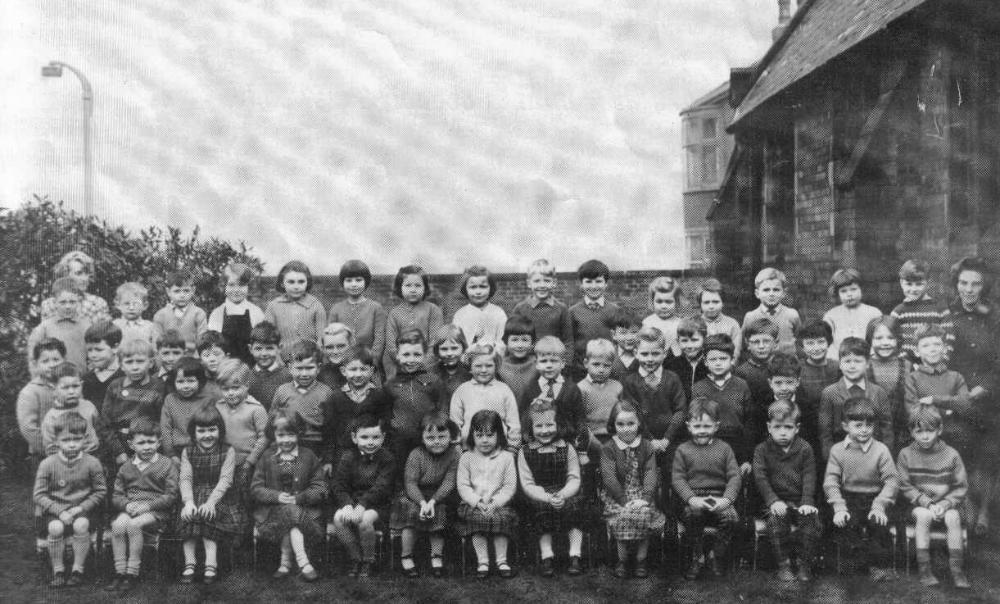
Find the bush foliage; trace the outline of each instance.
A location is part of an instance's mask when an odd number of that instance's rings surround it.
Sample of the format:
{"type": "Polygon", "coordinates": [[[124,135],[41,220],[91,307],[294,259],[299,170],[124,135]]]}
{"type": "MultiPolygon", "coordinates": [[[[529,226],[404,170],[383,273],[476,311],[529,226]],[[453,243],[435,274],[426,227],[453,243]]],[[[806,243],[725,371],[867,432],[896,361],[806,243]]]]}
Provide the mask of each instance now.
{"type": "Polygon", "coordinates": [[[150,290],[148,317],[167,302],[163,284],[167,273],[182,268],[192,271],[197,280],[195,303],[209,311],[223,301],[223,295],[218,285],[222,269],[231,260],[241,261],[260,270],[263,264],[241,240],[236,247],[217,238],[202,238],[197,228],[185,236],[178,228],[150,226],[135,233],[90,216],[83,216],[45,198],[37,196],[18,209],[0,208],[0,450],[0,465],[16,458],[21,441],[13,418],[17,392],[29,378],[23,349],[30,330],[39,323],[41,302],[47,297],[55,266],[64,254],[73,250],[82,250],[95,260],[95,274],[88,291],[113,303],[115,287],[127,281],[140,281],[150,290]]]}

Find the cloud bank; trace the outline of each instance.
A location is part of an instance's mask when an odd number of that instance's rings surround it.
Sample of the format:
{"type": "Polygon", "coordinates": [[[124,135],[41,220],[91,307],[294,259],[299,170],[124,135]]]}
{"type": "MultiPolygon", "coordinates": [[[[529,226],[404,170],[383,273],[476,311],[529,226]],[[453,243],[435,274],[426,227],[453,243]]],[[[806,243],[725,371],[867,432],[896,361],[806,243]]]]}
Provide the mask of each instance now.
{"type": "Polygon", "coordinates": [[[600,257],[616,268],[671,268],[683,265],[679,110],[726,78],[731,66],[750,64],[765,51],[777,11],[773,0],[577,0],[562,2],[425,0],[421,1],[263,2],[225,1],[206,3],[140,1],[107,3],[17,0],[2,7],[0,52],[9,59],[0,69],[6,120],[0,120],[0,206],[14,206],[36,191],[81,208],[83,172],[79,86],[68,72],[62,79],[40,78],[40,66],[55,58],[79,67],[95,88],[94,144],[96,208],[110,221],[137,227],[153,223],[170,224],[252,244],[273,273],[286,259],[303,258],[318,272],[335,272],[346,258],[364,258],[380,273],[417,260],[433,271],[453,271],[476,261],[497,270],[518,270],[536,257],[551,257],[560,268],[571,269],[588,257],[600,257]]]}

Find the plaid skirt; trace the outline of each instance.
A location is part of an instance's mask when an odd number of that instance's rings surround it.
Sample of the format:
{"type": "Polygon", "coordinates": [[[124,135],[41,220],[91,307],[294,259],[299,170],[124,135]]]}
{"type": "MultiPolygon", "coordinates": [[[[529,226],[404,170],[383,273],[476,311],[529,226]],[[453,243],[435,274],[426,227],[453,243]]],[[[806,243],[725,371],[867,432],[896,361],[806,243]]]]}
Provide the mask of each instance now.
{"type": "Polygon", "coordinates": [[[572,528],[584,529],[594,518],[592,507],[580,496],[575,496],[565,501],[565,505],[560,509],[554,509],[549,503],[527,499],[524,507],[527,516],[526,520],[533,532],[539,534],[562,533],[572,528]]]}
{"type": "Polygon", "coordinates": [[[257,510],[256,514],[263,512],[264,518],[258,523],[257,528],[261,539],[270,542],[281,542],[285,535],[293,528],[299,528],[307,539],[311,541],[321,541],[325,536],[325,531],[321,523],[321,516],[319,508],[306,507],[295,504],[273,504],[257,510]]]}
{"type": "Polygon", "coordinates": [[[448,510],[446,504],[436,503],[434,507],[434,517],[428,520],[422,519],[420,515],[420,505],[412,500],[404,494],[394,501],[391,508],[389,525],[392,530],[411,529],[424,532],[436,532],[445,530],[447,526],[447,518],[448,510]]]}
{"type": "Polygon", "coordinates": [[[477,507],[473,507],[463,502],[458,509],[458,520],[456,524],[456,530],[460,536],[466,537],[476,533],[499,534],[514,538],[517,524],[517,514],[510,506],[499,507],[488,513],[477,507]]]}
{"type": "MultiPolygon", "coordinates": [[[[206,520],[196,516],[188,520],[181,519],[179,513],[176,520],[175,529],[177,536],[187,539],[198,538],[205,538],[213,541],[230,540],[235,538],[242,534],[247,524],[247,517],[242,506],[231,502],[225,498],[216,505],[216,516],[211,520],[206,520]]],[[[196,495],[195,501],[199,501],[196,495]]]]}
{"type": "Polygon", "coordinates": [[[637,508],[627,508],[619,504],[602,490],[601,497],[604,503],[604,517],[612,537],[619,541],[633,541],[645,539],[654,531],[662,531],[666,522],[666,516],[653,505],[637,508]]]}

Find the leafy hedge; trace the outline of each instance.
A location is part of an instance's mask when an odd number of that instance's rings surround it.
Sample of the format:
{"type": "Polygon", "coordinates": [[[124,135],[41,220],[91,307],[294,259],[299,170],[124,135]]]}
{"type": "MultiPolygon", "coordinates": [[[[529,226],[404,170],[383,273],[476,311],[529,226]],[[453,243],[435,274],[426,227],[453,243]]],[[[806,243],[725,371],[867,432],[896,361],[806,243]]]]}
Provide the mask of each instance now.
{"type": "Polygon", "coordinates": [[[177,228],[152,226],[134,233],[91,216],[84,216],[38,195],[18,209],[0,208],[0,472],[13,460],[22,458],[23,441],[18,434],[14,414],[17,393],[29,378],[23,346],[31,329],[39,323],[41,302],[47,297],[55,266],[64,253],[79,249],[95,259],[95,273],[89,292],[113,302],[115,287],[126,281],[140,281],[151,291],[148,318],[166,302],[163,283],[168,272],[182,268],[193,272],[197,280],[196,303],[207,309],[216,307],[224,299],[217,283],[223,267],[230,261],[241,261],[260,270],[263,264],[241,240],[236,247],[216,238],[202,239],[197,227],[187,237],[177,228]]]}

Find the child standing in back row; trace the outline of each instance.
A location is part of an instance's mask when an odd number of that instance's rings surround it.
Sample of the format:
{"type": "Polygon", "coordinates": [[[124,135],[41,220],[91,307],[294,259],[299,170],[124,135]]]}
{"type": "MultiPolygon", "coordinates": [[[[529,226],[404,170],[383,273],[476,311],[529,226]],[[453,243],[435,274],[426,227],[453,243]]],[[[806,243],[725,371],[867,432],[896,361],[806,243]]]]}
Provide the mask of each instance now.
{"type": "Polygon", "coordinates": [[[389,312],[386,323],[386,343],[383,364],[387,382],[395,375],[399,368],[397,354],[398,350],[397,341],[406,330],[415,329],[421,334],[424,347],[443,324],[443,314],[440,307],[426,300],[430,292],[429,278],[423,268],[415,265],[409,265],[400,268],[394,280],[394,293],[402,301],[389,312]]]}
{"type": "Polygon", "coordinates": [[[332,305],[327,314],[327,318],[330,323],[338,322],[347,325],[353,332],[356,345],[368,348],[377,360],[380,367],[385,347],[386,324],[387,314],[381,304],[368,298],[364,294],[371,284],[372,278],[371,271],[367,264],[360,260],[347,260],[340,269],[339,278],[342,287],[348,297],[332,305]]]}
{"type": "Polygon", "coordinates": [[[742,332],[739,322],[723,313],[722,285],[718,280],[713,278],[702,283],[698,292],[698,302],[702,318],[706,324],[707,335],[724,334],[729,336],[733,343],[735,351],[734,359],[739,359],[742,351],[742,332]]]}
{"type": "Polygon", "coordinates": [[[869,324],[882,316],[881,311],[875,307],[862,303],[861,274],[854,268],[838,269],[830,279],[830,291],[839,300],[840,304],[829,310],[823,317],[823,321],[831,327],[832,340],[828,349],[828,357],[833,360],[837,359],[840,344],[844,338],[851,337],[864,338],[869,324]]]}
{"type": "Polygon", "coordinates": [[[569,361],[570,377],[576,382],[587,374],[583,365],[587,342],[595,338],[610,338],[612,334],[613,320],[619,309],[618,305],[605,299],[605,294],[610,281],[610,270],[606,264],[598,260],[589,260],[581,265],[577,272],[583,299],[569,308],[570,332],[572,342],[571,357],[569,361]]]}
{"type": "Polygon", "coordinates": [[[744,316],[743,327],[745,332],[750,324],[759,319],[766,318],[775,324],[778,329],[777,339],[779,351],[788,353],[795,354],[795,335],[801,325],[799,314],[795,309],[785,306],[782,302],[786,292],[786,277],[782,271],[772,268],[764,268],[755,276],[755,295],[761,302],[760,307],[749,312],[744,316]]]}
{"type": "Polygon", "coordinates": [[[167,277],[165,284],[168,300],[168,304],[154,314],[153,322],[158,326],[161,333],[165,333],[169,330],[177,330],[184,342],[187,350],[194,351],[198,336],[208,329],[208,317],[204,310],[192,303],[195,292],[195,278],[188,270],[181,270],[170,273],[167,277]]]}
{"type": "Polygon", "coordinates": [[[527,285],[530,292],[529,296],[514,306],[511,317],[523,317],[533,325],[534,335],[536,340],[549,335],[557,337],[566,345],[567,349],[572,349],[573,344],[569,310],[566,305],[553,296],[556,285],[556,268],[547,259],[540,259],[533,262],[527,269],[527,285]]]}
{"type": "Polygon", "coordinates": [[[264,313],[260,308],[248,300],[249,289],[255,277],[253,269],[243,263],[229,263],[222,272],[221,285],[226,298],[223,304],[214,309],[208,319],[208,330],[217,332],[224,336],[228,347],[225,351],[228,355],[241,360],[252,367],[253,359],[249,352],[249,339],[252,328],[264,321],[264,313]]]}
{"type": "Polygon", "coordinates": [[[52,284],[52,296],[55,301],[56,315],[44,320],[30,334],[26,348],[30,353],[36,344],[44,339],[51,338],[59,339],[66,347],[65,359],[81,368],[86,367],[86,352],[85,333],[91,326],[90,320],[79,313],[80,304],[84,294],[76,280],[70,277],[61,277],[52,284]]]}
{"type": "Polygon", "coordinates": [[[123,336],[123,341],[138,339],[146,341],[155,346],[161,334],[159,327],[154,322],[142,318],[142,315],[148,307],[148,291],[145,286],[137,282],[127,282],[117,288],[115,298],[115,306],[121,316],[113,321],[121,329],[123,336]]]}
{"type": "Polygon", "coordinates": [[[650,281],[649,288],[650,306],[653,312],[643,320],[642,327],[655,327],[660,330],[665,339],[668,356],[679,357],[681,353],[677,337],[677,329],[681,319],[677,315],[679,303],[680,290],[679,283],[671,277],[662,276],[650,281]]]}
{"type": "Polygon", "coordinates": [[[318,342],[323,329],[327,324],[326,312],[321,302],[310,293],[313,283],[311,271],[302,261],[294,260],[284,264],[277,277],[275,288],[280,295],[269,303],[264,314],[264,319],[274,324],[279,333],[283,348],[287,350],[298,340],[318,342]]]}
{"type": "Polygon", "coordinates": [[[945,357],[946,359],[954,341],[951,313],[945,301],[933,299],[927,292],[929,268],[928,264],[921,260],[910,259],[904,262],[899,271],[899,283],[905,299],[891,311],[890,316],[899,335],[901,348],[911,362],[916,363],[918,359],[916,353],[916,332],[921,326],[938,325],[944,332],[945,357]]]}
{"type": "Polygon", "coordinates": [[[488,344],[493,346],[501,356],[504,348],[503,339],[504,328],[507,318],[505,312],[489,300],[496,294],[497,286],[494,276],[483,266],[472,266],[465,270],[459,288],[460,293],[470,302],[456,311],[451,323],[461,329],[469,345],[480,344],[488,344]]]}

